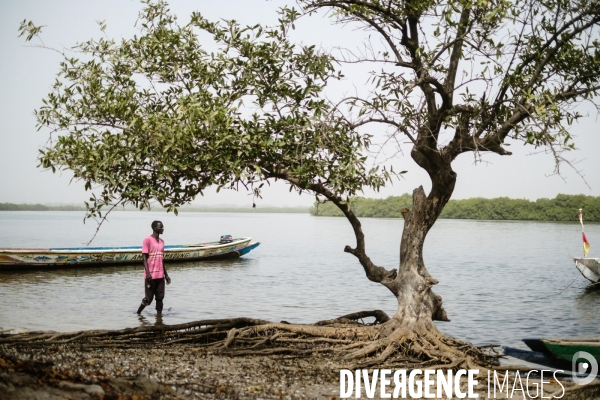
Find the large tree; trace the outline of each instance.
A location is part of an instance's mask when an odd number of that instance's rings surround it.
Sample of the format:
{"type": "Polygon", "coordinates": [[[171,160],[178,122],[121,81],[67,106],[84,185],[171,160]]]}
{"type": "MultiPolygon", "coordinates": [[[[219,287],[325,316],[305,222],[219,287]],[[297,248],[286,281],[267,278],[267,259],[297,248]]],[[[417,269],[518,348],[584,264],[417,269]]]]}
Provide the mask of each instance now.
{"type": "MultiPolygon", "coordinates": [[[[598,29],[600,6],[598,1],[540,0],[517,1],[493,0],[302,0],[300,12],[284,7],[278,27],[241,27],[236,22],[213,23],[194,13],[188,23],[180,26],[163,1],[147,1],[139,19],[140,35],[119,42],[101,38],[76,45],[73,54],[66,54],[54,88],[37,112],[38,124],[56,134],[40,155],[41,167],[69,170],[90,189],[97,184],[102,192],[88,204],[90,215],[100,215],[102,206],[131,203],[144,208],[156,201],[172,210],[191,201],[209,185],[227,188],[245,187],[260,196],[263,182],[282,179],[294,190],[311,192],[339,207],[350,222],[357,242],[343,250],[357,257],[369,280],[383,284],[398,300],[398,310],[391,318],[376,312],[378,325],[357,328],[345,318],[314,326],[269,324],[252,332],[280,329],[300,334],[363,338],[365,342],[348,350],[350,358],[379,354],[366,364],[381,361],[399,352],[433,363],[439,360],[456,365],[469,360],[468,353],[483,361],[482,353],[440,333],[433,321],[448,321],[440,296],[431,291],[436,282],[423,263],[423,248],[426,236],[453,193],[457,176],[451,164],[460,154],[492,152],[507,157],[506,142],[509,138],[551,149],[559,161],[561,152],[573,147],[568,127],[579,115],[572,105],[584,100],[595,101],[600,82],[598,29]],[[378,189],[392,177],[394,171],[369,167],[368,152],[372,137],[364,132],[370,124],[382,124],[411,141],[411,157],[430,177],[432,190],[414,189],[412,209],[405,209],[398,269],[388,270],[375,264],[367,254],[360,222],[352,212],[349,199],[365,188],[378,189]],[[334,55],[316,51],[314,47],[294,45],[287,36],[297,18],[321,9],[328,9],[340,23],[358,24],[382,38],[385,48],[356,58],[351,51],[334,55]],[[324,92],[327,82],[340,76],[335,66],[346,62],[384,65],[374,74],[369,96],[327,101],[324,92]]],[[[20,30],[31,39],[40,28],[24,22],[20,30]]],[[[224,343],[230,346],[237,333],[230,333],[224,343]]]]}

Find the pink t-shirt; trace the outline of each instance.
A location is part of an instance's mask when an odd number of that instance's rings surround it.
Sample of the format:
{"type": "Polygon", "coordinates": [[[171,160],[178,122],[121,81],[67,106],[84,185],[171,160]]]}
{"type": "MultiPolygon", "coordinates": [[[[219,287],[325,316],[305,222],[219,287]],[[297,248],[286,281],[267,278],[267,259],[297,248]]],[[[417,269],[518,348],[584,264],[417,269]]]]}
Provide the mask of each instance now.
{"type": "MultiPolygon", "coordinates": [[[[159,279],[164,277],[163,261],[164,255],[164,241],[161,239],[157,240],[151,235],[144,239],[142,247],[142,254],[148,254],[148,259],[147,263],[152,279],[159,279]]],[[[144,279],[146,279],[146,272],[144,268],[144,279]]]]}

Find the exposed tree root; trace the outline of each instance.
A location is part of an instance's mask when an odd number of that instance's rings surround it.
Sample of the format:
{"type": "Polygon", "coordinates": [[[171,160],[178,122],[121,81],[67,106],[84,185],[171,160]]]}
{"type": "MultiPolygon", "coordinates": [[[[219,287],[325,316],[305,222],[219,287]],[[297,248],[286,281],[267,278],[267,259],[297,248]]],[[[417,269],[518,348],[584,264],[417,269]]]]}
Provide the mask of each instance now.
{"type": "Polygon", "coordinates": [[[382,333],[390,331],[389,327],[380,331],[377,327],[392,323],[397,325],[397,321],[388,320],[382,323],[387,315],[374,311],[350,314],[349,315],[311,325],[277,323],[247,318],[204,320],[184,324],[147,326],[118,330],[100,330],[63,333],[49,332],[31,332],[16,334],[0,333],[0,345],[23,346],[29,347],[71,343],[87,347],[124,347],[139,345],[171,345],[181,343],[192,343],[200,347],[209,347],[212,351],[232,356],[287,354],[297,356],[308,356],[315,353],[332,353],[335,358],[355,368],[393,366],[452,368],[471,368],[475,366],[493,367],[499,357],[467,343],[445,336],[438,331],[432,323],[408,327],[397,327],[386,335],[382,333]],[[356,320],[375,316],[375,323],[361,323],[356,320]]]}
{"type": "Polygon", "coordinates": [[[375,310],[371,311],[365,311],[348,314],[335,319],[316,322],[315,325],[329,325],[337,323],[358,323],[358,320],[361,320],[360,324],[367,325],[372,325],[381,324],[386,322],[390,320],[390,317],[384,311],[380,310],[375,310]],[[376,319],[371,323],[366,323],[362,321],[364,318],[374,317],[376,319]]]}

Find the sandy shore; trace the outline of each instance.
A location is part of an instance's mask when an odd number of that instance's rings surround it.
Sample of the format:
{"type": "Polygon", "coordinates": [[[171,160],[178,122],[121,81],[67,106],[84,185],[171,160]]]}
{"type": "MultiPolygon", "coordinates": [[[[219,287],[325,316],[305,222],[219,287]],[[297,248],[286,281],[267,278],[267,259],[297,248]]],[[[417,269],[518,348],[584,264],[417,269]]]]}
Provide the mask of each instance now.
{"type": "MultiPolygon", "coordinates": [[[[127,348],[105,347],[84,347],[78,344],[63,344],[18,348],[11,345],[0,346],[0,398],[7,399],[124,399],[315,399],[332,400],[340,398],[340,366],[327,357],[254,356],[248,357],[228,357],[212,353],[205,348],[192,345],[132,347],[127,348]]],[[[572,394],[568,393],[562,399],[600,399],[600,386],[572,394]]],[[[487,382],[481,379],[477,391],[481,398],[487,398],[487,382]]],[[[544,397],[561,388],[556,384],[546,385],[544,397]]],[[[512,398],[521,399],[522,395],[517,392],[512,398]]],[[[503,394],[498,393],[495,398],[508,398],[503,394]]]]}

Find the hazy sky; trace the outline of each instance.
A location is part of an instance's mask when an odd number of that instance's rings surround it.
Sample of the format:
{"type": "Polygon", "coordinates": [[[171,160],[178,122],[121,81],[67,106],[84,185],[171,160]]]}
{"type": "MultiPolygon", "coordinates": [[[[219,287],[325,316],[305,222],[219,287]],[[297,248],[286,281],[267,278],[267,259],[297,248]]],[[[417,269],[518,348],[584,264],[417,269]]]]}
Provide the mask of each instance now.
{"type": "MultiPolygon", "coordinates": [[[[0,0],[0,202],[29,203],[80,203],[89,197],[80,182],[71,182],[69,173],[56,174],[36,168],[38,150],[48,139],[47,131],[36,131],[33,110],[41,106],[41,99],[49,92],[58,68],[60,56],[52,51],[28,47],[17,31],[20,21],[31,20],[37,25],[46,25],[42,34],[45,45],[56,48],[69,47],[77,42],[101,35],[95,21],[105,20],[108,26],[106,32],[109,37],[119,38],[132,36],[136,31],[134,24],[141,6],[138,1],[114,0],[91,1],[87,0],[0,0]]],[[[582,112],[590,112],[590,117],[572,129],[579,150],[568,155],[570,159],[581,160],[576,166],[582,171],[591,189],[571,170],[564,168],[564,179],[552,175],[554,164],[549,155],[530,155],[536,150],[516,143],[511,146],[512,156],[504,158],[494,154],[484,155],[484,163],[474,164],[472,154],[462,155],[453,165],[459,176],[453,198],[484,197],[490,198],[502,196],[533,199],[555,196],[560,193],[600,196],[600,147],[599,120],[589,107],[582,107],[582,112]]],[[[294,2],[279,0],[177,0],[170,2],[171,8],[179,17],[180,21],[186,21],[191,12],[197,10],[210,19],[235,19],[245,24],[275,24],[277,7],[294,2]]],[[[366,34],[347,27],[331,25],[329,19],[322,15],[301,19],[293,38],[308,44],[315,44],[327,49],[337,45],[352,48],[359,46],[366,34]]],[[[408,156],[393,162],[396,167],[409,170],[404,179],[378,193],[366,193],[367,197],[385,197],[410,192],[420,184],[429,187],[426,176],[408,156]]],[[[265,192],[264,198],[257,205],[295,206],[312,204],[312,196],[288,193],[287,186],[275,184],[265,192]]],[[[198,205],[230,204],[251,205],[252,199],[247,193],[223,192],[217,194],[211,191],[194,203],[198,205]]],[[[346,80],[337,84],[334,90],[352,92],[355,87],[363,85],[367,77],[364,70],[348,71],[346,80]]]]}

